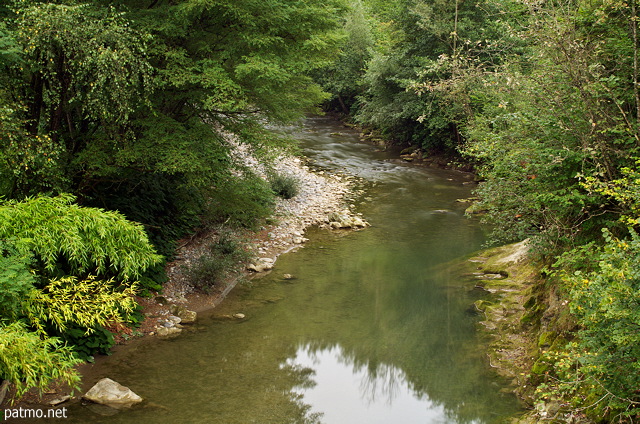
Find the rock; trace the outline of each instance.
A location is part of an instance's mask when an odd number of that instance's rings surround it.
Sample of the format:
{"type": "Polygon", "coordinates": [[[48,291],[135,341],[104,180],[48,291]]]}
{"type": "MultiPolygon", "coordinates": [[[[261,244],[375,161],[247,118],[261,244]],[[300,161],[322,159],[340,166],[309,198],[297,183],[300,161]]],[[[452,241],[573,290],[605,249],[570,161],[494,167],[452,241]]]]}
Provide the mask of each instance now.
{"type": "Polygon", "coordinates": [[[156,330],[156,335],[163,337],[172,336],[172,335],[176,335],[182,332],[182,329],[175,327],[161,327],[156,330]]]}
{"type": "Polygon", "coordinates": [[[177,317],[181,319],[180,324],[190,324],[195,322],[197,318],[197,312],[188,310],[184,306],[180,305],[171,305],[170,312],[177,317]]]}
{"type": "Polygon", "coordinates": [[[329,215],[329,223],[330,227],[335,229],[346,228],[360,228],[365,227],[369,224],[357,216],[353,216],[349,211],[343,211],[341,212],[335,212],[329,215]]]}
{"type": "Polygon", "coordinates": [[[168,301],[164,296],[156,296],[154,301],[160,305],[165,305],[169,302],[168,301]]]}
{"type": "Polygon", "coordinates": [[[48,402],[48,405],[52,406],[56,406],[65,402],[72,398],[71,397],[70,395],[66,395],[59,398],[54,399],[48,402]]]}
{"type": "Polygon", "coordinates": [[[167,317],[167,321],[168,321],[174,324],[172,325],[174,326],[181,323],[182,319],[180,317],[172,315],[171,315],[167,317]]]}
{"type": "Polygon", "coordinates": [[[0,386],[0,404],[3,402],[7,392],[10,384],[8,380],[4,380],[0,386]]]}
{"type": "Polygon", "coordinates": [[[267,271],[272,269],[274,265],[274,260],[270,258],[260,258],[254,263],[247,266],[247,269],[256,272],[262,272],[267,271]]]}
{"type": "Polygon", "coordinates": [[[419,148],[419,146],[415,145],[413,145],[409,147],[404,149],[400,152],[400,155],[408,155],[416,152],[419,148]]]}
{"type": "Polygon", "coordinates": [[[292,280],[296,278],[291,274],[283,274],[282,278],[285,280],[292,280]]]}
{"type": "Polygon", "coordinates": [[[182,320],[182,324],[191,324],[195,322],[197,318],[197,313],[194,311],[188,310],[186,310],[179,315],[182,320]]]}
{"type": "Polygon", "coordinates": [[[86,393],[83,398],[90,401],[118,409],[127,408],[139,403],[142,402],[143,399],[128,388],[108,378],[103,378],[86,393]]]}
{"type": "Polygon", "coordinates": [[[490,280],[494,280],[501,279],[505,278],[505,276],[501,274],[497,273],[488,273],[484,274],[485,273],[478,275],[475,277],[479,279],[490,280]]]}
{"type": "Polygon", "coordinates": [[[232,316],[235,318],[240,319],[244,319],[246,317],[245,314],[239,313],[237,313],[232,316]]]}

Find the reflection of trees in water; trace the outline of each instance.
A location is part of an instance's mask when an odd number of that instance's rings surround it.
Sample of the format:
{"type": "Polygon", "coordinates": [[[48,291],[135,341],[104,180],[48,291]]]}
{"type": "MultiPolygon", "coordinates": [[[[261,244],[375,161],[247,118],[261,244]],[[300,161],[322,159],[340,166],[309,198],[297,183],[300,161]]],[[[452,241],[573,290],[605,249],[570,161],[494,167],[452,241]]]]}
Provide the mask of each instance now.
{"type": "MultiPolygon", "coordinates": [[[[389,355],[390,351],[383,352],[368,352],[357,350],[363,346],[345,346],[341,344],[322,341],[316,341],[298,345],[298,352],[304,352],[313,365],[320,365],[320,355],[330,353],[338,363],[352,370],[353,375],[360,375],[359,389],[361,397],[368,405],[384,403],[390,407],[403,392],[407,392],[416,398],[425,401],[425,409],[442,408],[444,415],[442,423],[473,424],[500,422],[510,411],[500,412],[500,407],[493,401],[500,395],[492,396],[488,391],[495,391],[495,387],[491,388],[486,385],[477,385],[469,384],[469,380],[481,380],[481,375],[469,373],[463,359],[466,355],[462,352],[449,352],[453,357],[449,358],[453,363],[436,362],[436,366],[423,362],[416,358],[409,358],[397,348],[395,354],[389,355]],[[455,375],[455,361],[460,361],[458,370],[464,373],[455,375]],[[398,366],[404,366],[406,370],[398,366]]],[[[313,370],[300,366],[300,370],[304,369],[307,376],[312,379],[315,374],[313,370]]],[[[315,387],[315,382],[308,387],[315,387]]]]}
{"type": "Polygon", "coordinates": [[[321,419],[324,413],[318,412],[311,413],[312,406],[303,402],[303,394],[299,393],[298,390],[307,390],[311,389],[317,385],[313,377],[317,373],[312,368],[301,366],[290,361],[280,364],[280,368],[286,375],[285,380],[293,382],[291,389],[282,392],[291,404],[295,406],[296,416],[289,419],[286,423],[299,424],[321,424],[321,419]]]}
{"type": "MultiPolygon", "coordinates": [[[[363,399],[369,404],[382,402],[391,405],[396,397],[400,394],[403,384],[409,384],[403,371],[393,366],[382,363],[364,362],[359,362],[355,356],[346,352],[340,345],[322,346],[318,344],[306,344],[298,347],[298,352],[303,351],[315,366],[321,363],[317,353],[324,352],[335,353],[336,361],[348,368],[352,368],[353,374],[362,374],[360,385],[360,391],[363,399]]],[[[297,386],[301,389],[311,389],[318,384],[311,379],[317,372],[311,368],[295,364],[293,359],[290,359],[283,368],[287,367],[295,370],[306,377],[305,381],[297,386]]]]}
{"type": "Polygon", "coordinates": [[[367,367],[368,372],[363,375],[360,386],[362,397],[368,404],[376,403],[380,396],[386,405],[391,405],[400,392],[403,384],[406,380],[406,377],[402,371],[392,366],[381,364],[374,368],[367,367]]]}
{"type": "MultiPolygon", "coordinates": [[[[359,362],[355,355],[347,353],[340,345],[323,346],[322,344],[314,343],[298,347],[298,351],[304,351],[314,364],[319,364],[318,353],[327,351],[331,352],[335,351],[338,352],[336,358],[338,362],[348,368],[352,368],[354,374],[359,374],[362,372],[362,378],[360,384],[360,391],[363,399],[367,404],[371,404],[375,403],[381,399],[386,404],[391,405],[401,390],[402,386],[407,380],[402,370],[390,365],[371,362],[359,362]],[[366,369],[366,373],[361,371],[366,369]]],[[[315,375],[315,371],[309,368],[305,368],[309,374],[315,375]]],[[[316,387],[314,381],[313,384],[307,387],[299,387],[305,389],[316,387]]]]}

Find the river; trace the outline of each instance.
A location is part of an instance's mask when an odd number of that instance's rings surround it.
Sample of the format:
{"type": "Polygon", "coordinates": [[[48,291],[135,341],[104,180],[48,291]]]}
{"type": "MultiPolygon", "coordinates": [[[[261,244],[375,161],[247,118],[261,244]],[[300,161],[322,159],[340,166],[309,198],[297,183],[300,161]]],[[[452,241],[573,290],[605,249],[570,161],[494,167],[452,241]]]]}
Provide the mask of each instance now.
{"type": "Polygon", "coordinates": [[[357,139],[359,135],[329,118],[308,118],[304,127],[288,129],[317,167],[362,176],[368,187],[358,209],[373,226],[361,231],[309,230],[306,247],[281,256],[271,274],[238,286],[218,308],[200,317],[196,328],[173,339],[133,344],[100,365],[98,372],[128,386],[146,399],[142,405],[109,417],[95,413],[95,407],[71,405],[66,423],[194,423],[247,424],[324,423],[329,424],[498,423],[520,411],[520,405],[489,367],[472,305],[482,295],[443,264],[479,249],[485,238],[478,221],[464,217],[464,204],[455,200],[471,196],[471,175],[453,171],[423,168],[393,160],[391,155],[357,139]],[[226,318],[236,312],[247,316],[241,321],[226,318]],[[296,279],[286,281],[282,274],[292,274],[296,279]]]}

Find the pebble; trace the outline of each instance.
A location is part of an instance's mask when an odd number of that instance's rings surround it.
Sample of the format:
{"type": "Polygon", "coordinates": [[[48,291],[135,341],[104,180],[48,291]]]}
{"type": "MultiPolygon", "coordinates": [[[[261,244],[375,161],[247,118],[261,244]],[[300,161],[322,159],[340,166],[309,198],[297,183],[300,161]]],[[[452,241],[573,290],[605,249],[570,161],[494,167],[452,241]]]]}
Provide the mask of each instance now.
{"type": "MultiPolygon", "coordinates": [[[[273,162],[277,172],[295,177],[300,181],[299,194],[292,199],[277,199],[274,216],[278,223],[274,226],[261,227],[261,231],[267,231],[266,240],[256,240],[255,252],[261,257],[275,255],[274,260],[281,253],[287,251],[292,247],[302,246],[307,240],[303,235],[307,227],[316,225],[328,229],[329,215],[338,212],[343,212],[348,208],[347,213],[356,216],[352,209],[356,206],[352,203],[354,195],[351,186],[362,179],[348,174],[338,175],[321,171],[313,172],[304,163],[308,161],[296,157],[290,156],[279,158],[273,162]]],[[[237,163],[250,167],[259,175],[266,179],[267,169],[251,155],[249,146],[239,144],[230,139],[229,141],[234,147],[233,158],[237,163]]],[[[174,277],[170,274],[171,280],[169,284],[165,286],[165,292],[173,291],[172,296],[183,298],[184,293],[189,293],[194,290],[186,282],[182,283],[174,282],[174,277]]],[[[180,256],[189,257],[190,252],[180,252],[180,256]]],[[[178,267],[174,267],[172,272],[179,273],[178,267]]],[[[184,265],[189,260],[185,258],[184,265]]]]}

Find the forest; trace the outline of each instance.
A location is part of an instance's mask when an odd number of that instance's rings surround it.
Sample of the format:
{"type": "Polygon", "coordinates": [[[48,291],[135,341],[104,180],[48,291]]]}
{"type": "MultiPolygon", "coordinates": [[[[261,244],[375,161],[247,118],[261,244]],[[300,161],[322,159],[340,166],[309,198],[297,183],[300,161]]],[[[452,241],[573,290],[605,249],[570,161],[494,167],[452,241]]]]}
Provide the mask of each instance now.
{"type": "Polygon", "coordinates": [[[476,207],[493,230],[491,241],[497,244],[528,239],[541,270],[538,284],[546,294],[562,297],[565,308],[554,318],[554,341],[529,372],[535,404],[553,401],[570,405],[596,422],[634,422],[640,415],[640,235],[640,73],[637,6],[634,0],[384,0],[133,0],[55,1],[11,0],[0,6],[0,379],[13,383],[19,396],[32,389],[43,391],[54,379],[77,385],[79,377],[73,366],[113,346],[113,330],[142,320],[133,296],[161,290],[166,262],[172,257],[178,239],[197,230],[223,223],[254,229],[269,213],[275,194],[269,184],[231,161],[231,139],[248,145],[267,162],[274,148],[293,149],[292,142],[264,130],[265,123],[286,123],[322,109],[340,114],[343,119],[401,146],[415,146],[428,155],[445,155],[452,163],[472,165],[479,181],[476,207]]]}

